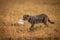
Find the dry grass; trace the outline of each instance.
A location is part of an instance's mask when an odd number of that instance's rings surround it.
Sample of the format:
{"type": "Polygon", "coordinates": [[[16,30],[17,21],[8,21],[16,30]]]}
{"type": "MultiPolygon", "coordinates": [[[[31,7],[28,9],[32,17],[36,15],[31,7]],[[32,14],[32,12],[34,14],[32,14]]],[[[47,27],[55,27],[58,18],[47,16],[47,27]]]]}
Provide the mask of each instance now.
{"type": "Polygon", "coordinates": [[[58,2],[59,3],[59,1],[53,1],[53,2],[52,1],[42,1],[42,0],[39,1],[39,0],[37,1],[35,0],[35,1],[34,0],[32,1],[32,0],[31,1],[26,1],[24,2],[23,1],[21,2],[16,0],[14,1],[14,0],[8,1],[6,5],[6,1],[1,3],[1,7],[0,7],[1,9],[0,9],[0,38],[1,40],[50,40],[51,39],[51,40],[58,40],[58,38],[60,38],[60,14],[59,13],[60,13],[60,7],[59,4],[56,4],[56,5],[52,3],[57,3],[58,2]],[[21,19],[23,17],[23,15],[25,15],[25,14],[29,14],[29,15],[37,15],[43,13],[49,16],[50,19],[55,22],[55,24],[50,24],[50,23],[48,23],[48,27],[45,26],[44,24],[36,24],[32,32],[31,31],[29,31],[29,28],[30,28],[31,24],[28,22],[26,21],[24,25],[20,25],[17,23],[19,19],[21,19]],[[40,1],[41,1],[41,2],[40,1]],[[45,4],[44,4],[45,3],[45,4]]]}

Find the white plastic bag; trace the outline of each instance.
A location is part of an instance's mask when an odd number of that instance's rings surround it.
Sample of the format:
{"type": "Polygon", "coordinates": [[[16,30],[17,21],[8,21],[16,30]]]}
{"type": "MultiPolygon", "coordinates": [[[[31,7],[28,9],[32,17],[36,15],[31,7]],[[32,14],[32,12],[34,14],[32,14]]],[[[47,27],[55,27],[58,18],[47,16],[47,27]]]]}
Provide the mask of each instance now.
{"type": "Polygon", "coordinates": [[[21,19],[17,22],[20,24],[24,24],[24,20],[21,19]]]}

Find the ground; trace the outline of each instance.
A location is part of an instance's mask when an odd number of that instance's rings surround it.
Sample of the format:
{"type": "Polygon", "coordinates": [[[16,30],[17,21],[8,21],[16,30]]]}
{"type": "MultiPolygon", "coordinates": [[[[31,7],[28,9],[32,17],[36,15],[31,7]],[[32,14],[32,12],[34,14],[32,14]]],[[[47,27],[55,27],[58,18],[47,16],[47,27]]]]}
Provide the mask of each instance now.
{"type": "Polygon", "coordinates": [[[44,39],[48,40],[46,39],[50,40],[48,39],[54,40],[58,40],[59,37],[60,39],[60,0],[0,0],[0,40],[46,40],[44,39]],[[22,19],[23,15],[27,14],[30,15],[35,15],[42,14],[43,13],[47,15],[49,16],[47,17],[49,17],[51,21],[55,22],[55,24],[52,24],[48,23],[48,27],[47,28],[44,24],[40,23],[35,25],[33,31],[29,31],[29,29],[31,25],[28,21],[25,21],[25,24],[23,25],[16,23],[20,20],[18,19],[22,19]]]}

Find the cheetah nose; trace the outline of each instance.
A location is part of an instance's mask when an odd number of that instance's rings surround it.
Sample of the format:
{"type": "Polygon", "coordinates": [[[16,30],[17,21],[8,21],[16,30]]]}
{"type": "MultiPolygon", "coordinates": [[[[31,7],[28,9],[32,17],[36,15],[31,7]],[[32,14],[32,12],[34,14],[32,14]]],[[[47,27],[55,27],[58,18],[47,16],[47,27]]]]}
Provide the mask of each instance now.
{"type": "Polygon", "coordinates": [[[24,24],[24,20],[22,19],[21,18],[18,22],[18,24],[24,24]]]}

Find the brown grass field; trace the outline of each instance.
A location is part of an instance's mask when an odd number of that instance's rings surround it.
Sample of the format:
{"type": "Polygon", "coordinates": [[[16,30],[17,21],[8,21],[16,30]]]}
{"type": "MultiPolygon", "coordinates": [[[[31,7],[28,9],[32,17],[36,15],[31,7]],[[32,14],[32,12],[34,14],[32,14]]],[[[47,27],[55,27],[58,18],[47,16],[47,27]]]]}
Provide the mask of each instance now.
{"type": "Polygon", "coordinates": [[[60,0],[0,0],[0,40],[60,40],[60,0]],[[52,21],[56,23],[54,24],[52,24],[48,23],[48,27],[47,27],[43,24],[42,23],[38,24],[35,25],[33,31],[31,32],[30,33],[29,29],[31,25],[28,21],[25,21],[25,24],[23,25],[17,23],[19,19],[20,19],[24,16],[23,15],[27,14],[32,15],[37,15],[42,13],[44,13],[49,16],[50,20],[52,20],[52,21]]]}

